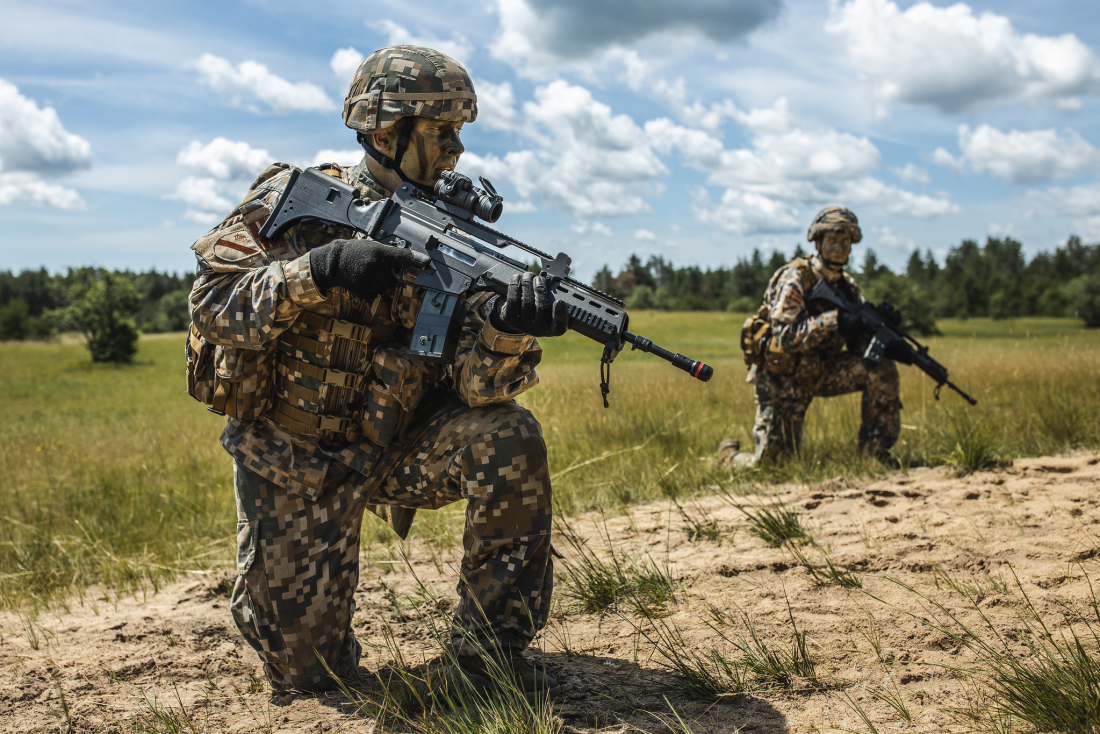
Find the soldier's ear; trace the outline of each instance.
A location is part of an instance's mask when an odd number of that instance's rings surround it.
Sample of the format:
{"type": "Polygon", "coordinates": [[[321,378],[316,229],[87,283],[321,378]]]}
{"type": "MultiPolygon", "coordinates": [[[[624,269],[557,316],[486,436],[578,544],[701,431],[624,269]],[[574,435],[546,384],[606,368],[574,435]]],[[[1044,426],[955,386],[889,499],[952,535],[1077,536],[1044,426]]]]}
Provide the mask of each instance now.
{"type": "Polygon", "coordinates": [[[373,147],[382,153],[392,158],[396,151],[397,136],[394,127],[391,127],[377,132],[372,135],[372,139],[373,147]]]}

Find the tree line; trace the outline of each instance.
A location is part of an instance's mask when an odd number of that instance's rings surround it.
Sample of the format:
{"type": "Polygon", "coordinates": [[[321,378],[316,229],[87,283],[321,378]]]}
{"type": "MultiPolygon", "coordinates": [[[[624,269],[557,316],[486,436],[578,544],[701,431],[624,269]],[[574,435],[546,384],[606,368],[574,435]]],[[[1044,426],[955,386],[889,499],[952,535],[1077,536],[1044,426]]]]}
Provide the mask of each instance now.
{"type": "MultiPolygon", "coordinates": [[[[906,327],[920,334],[935,333],[937,318],[1048,316],[1082,318],[1089,327],[1100,327],[1100,244],[1086,245],[1075,235],[1053,252],[1041,252],[1028,261],[1019,242],[1011,238],[988,238],[983,246],[969,239],[950,249],[941,265],[930,251],[913,251],[903,272],[894,273],[868,248],[860,259],[857,244],[850,269],[871,302],[890,301],[902,311],[906,327]]],[[[81,331],[87,338],[94,358],[100,361],[127,361],[135,348],[137,333],[184,331],[189,325],[188,296],[195,276],[152,271],[144,272],[116,271],[85,267],[54,275],[43,269],[19,272],[0,271],[0,340],[48,339],[60,331],[81,331]]],[[[732,266],[705,270],[696,266],[677,267],[659,255],[644,261],[634,254],[616,275],[606,264],[594,277],[593,286],[625,301],[628,309],[756,311],[771,275],[790,259],[784,252],[774,251],[766,258],[756,249],[750,257],[740,259],[732,266]]],[[[800,245],[791,257],[806,255],[800,245]]]]}
{"type": "MultiPolygon", "coordinates": [[[[930,251],[913,251],[903,272],[896,273],[881,262],[871,248],[859,256],[860,245],[855,245],[849,270],[861,285],[867,298],[875,303],[887,299],[901,310],[908,328],[919,334],[934,333],[937,318],[989,317],[999,319],[1027,316],[1081,317],[1089,327],[1100,327],[1100,244],[1086,245],[1075,235],[1052,252],[1041,252],[1027,262],[1021,243],[1011,238],[988,238],[983,246],[969,239],[950,249],[941,265],[930,251]]],[[[792,258],[777,250],[766,258],[757,250],[732,266],[705,270],[695,266],[677,267],[659,255],[644,262],[634,254],[616,275],[605,265],[596,275],[592,285],[625,301],[628,309],[756,311],[772,274],[792,258]]],[[[791,257],[805,256],[805,251],[798,245],[791,257]]]]}
{"type": "Polygon", "coordinates": [[[17,274],[0,270],[0,341],[49,338],[62,331],[79,331],[85,335],[94,360],[124,362],[130,360],[135,350],[138,333],[181,331],[189,326],[188,299],[194,276],[173,274],[152,270],[147,272],[113,271],[100,268],[85,267],[66,270],[65,274],[52,274],[44,269],[23,271],[17,274]]]}

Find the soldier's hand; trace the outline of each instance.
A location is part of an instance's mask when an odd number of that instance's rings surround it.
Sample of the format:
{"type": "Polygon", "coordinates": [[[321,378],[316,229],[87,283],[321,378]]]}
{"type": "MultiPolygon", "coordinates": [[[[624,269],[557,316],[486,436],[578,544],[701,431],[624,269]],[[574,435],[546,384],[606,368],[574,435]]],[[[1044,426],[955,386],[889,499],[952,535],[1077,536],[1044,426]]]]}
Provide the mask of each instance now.
{"type": "Polygon", "coordinates": [[[845,335],[853,335],[857,333],[860,325],[860,319],[852,313],[842,309],[836,311],[837,317],[838,331],[845,335]]]}
{"type": "Polygon", "coordinates": [[[319,289],[325,294],[333,287],[339,287],[358,297],[368,301],[394,287],[398,283],[396,274],[406,267],[424,268],[431,260],[427,256],[409,249],[385,245],[369,239],[351,239],[347,240],[335,240],[310,251],[310,266],[313,279],[319,289]]]}
{"type": "Polygon", "coordinates": [[[567,306],[565,302],[553,298],[546,278],[527,272],[512,276],[506,298],[495,297],[490,314],[490,323],[499,330],[512,333],[521,333],[536,336],[560,336],[568,330],[569,319],[567,306]]]}

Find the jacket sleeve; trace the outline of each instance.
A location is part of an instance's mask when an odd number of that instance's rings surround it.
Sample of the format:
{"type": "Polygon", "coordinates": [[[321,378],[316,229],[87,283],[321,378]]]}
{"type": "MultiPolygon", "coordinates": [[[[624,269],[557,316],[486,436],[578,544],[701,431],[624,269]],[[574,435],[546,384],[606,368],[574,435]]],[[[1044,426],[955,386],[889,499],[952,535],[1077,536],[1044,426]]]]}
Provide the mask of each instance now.
{"type": "Polygon", "coordinates": [[[805,307],[803,287],[800,274],[795,268],[787,267],[780,271],[768,288],[766,296],[772,327],[773,342],[785,353],[809,352],[819,349],[837,333],[838,325],[835,311],[828,311],[817,316],[811,316],[805,307]]]}
{"type": "Polygon", "coordinates": [[[539,380],[535,367],[541,361],[542,351],[536,339],[528,334],[517,335],[500,332],[488,323],[483,312],[490,294],[481,293],[472,299],[457,352],[454,370],[454,384],[459,397],[471,407],[504,402],[537,385],[539,380]]]}
{"type": "Polygon", "coordinates": [[[286,167],[277,164],[263,173],[243,200],[227,218],[193,245],[198,261],[199,275],[193,286],[189,301],[191,319],[198,331],[210,342],[218,345],[260,350],[292,324],[302,308],[325,300],[312,278],[308,253],[300,254],[285,235],[280,242],[261,242],[258,231],[275,206],[286,180],[286,167]]]}

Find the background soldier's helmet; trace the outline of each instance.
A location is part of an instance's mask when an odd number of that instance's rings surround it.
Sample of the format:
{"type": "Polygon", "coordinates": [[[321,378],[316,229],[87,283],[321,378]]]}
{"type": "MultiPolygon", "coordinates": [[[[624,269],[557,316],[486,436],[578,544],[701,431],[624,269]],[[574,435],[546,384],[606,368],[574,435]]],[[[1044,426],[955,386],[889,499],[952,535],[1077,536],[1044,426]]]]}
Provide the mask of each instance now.
{"type": "Polygon", "coordinates": [[[815,217],[809,228],[807,235],[807,241],[814,241],[829,231],[848,232],[851,236],[853,244],[860,242],[862,236],[856,215],[847,208],[838,206],[830,206],[821,210],[815,217]]]}
{"type": "Polygon", "coordinates": [[[476,96],[470,77],[462,66],[450,57],[429,48],[403,45],[384,48],[373,53],[360,65],[344,103],[343,118],[345,125],[359,133],[370,134],[387,129],[405,116],[420,116],[457,122],[473,122],[477,116],[476,96]]]}

